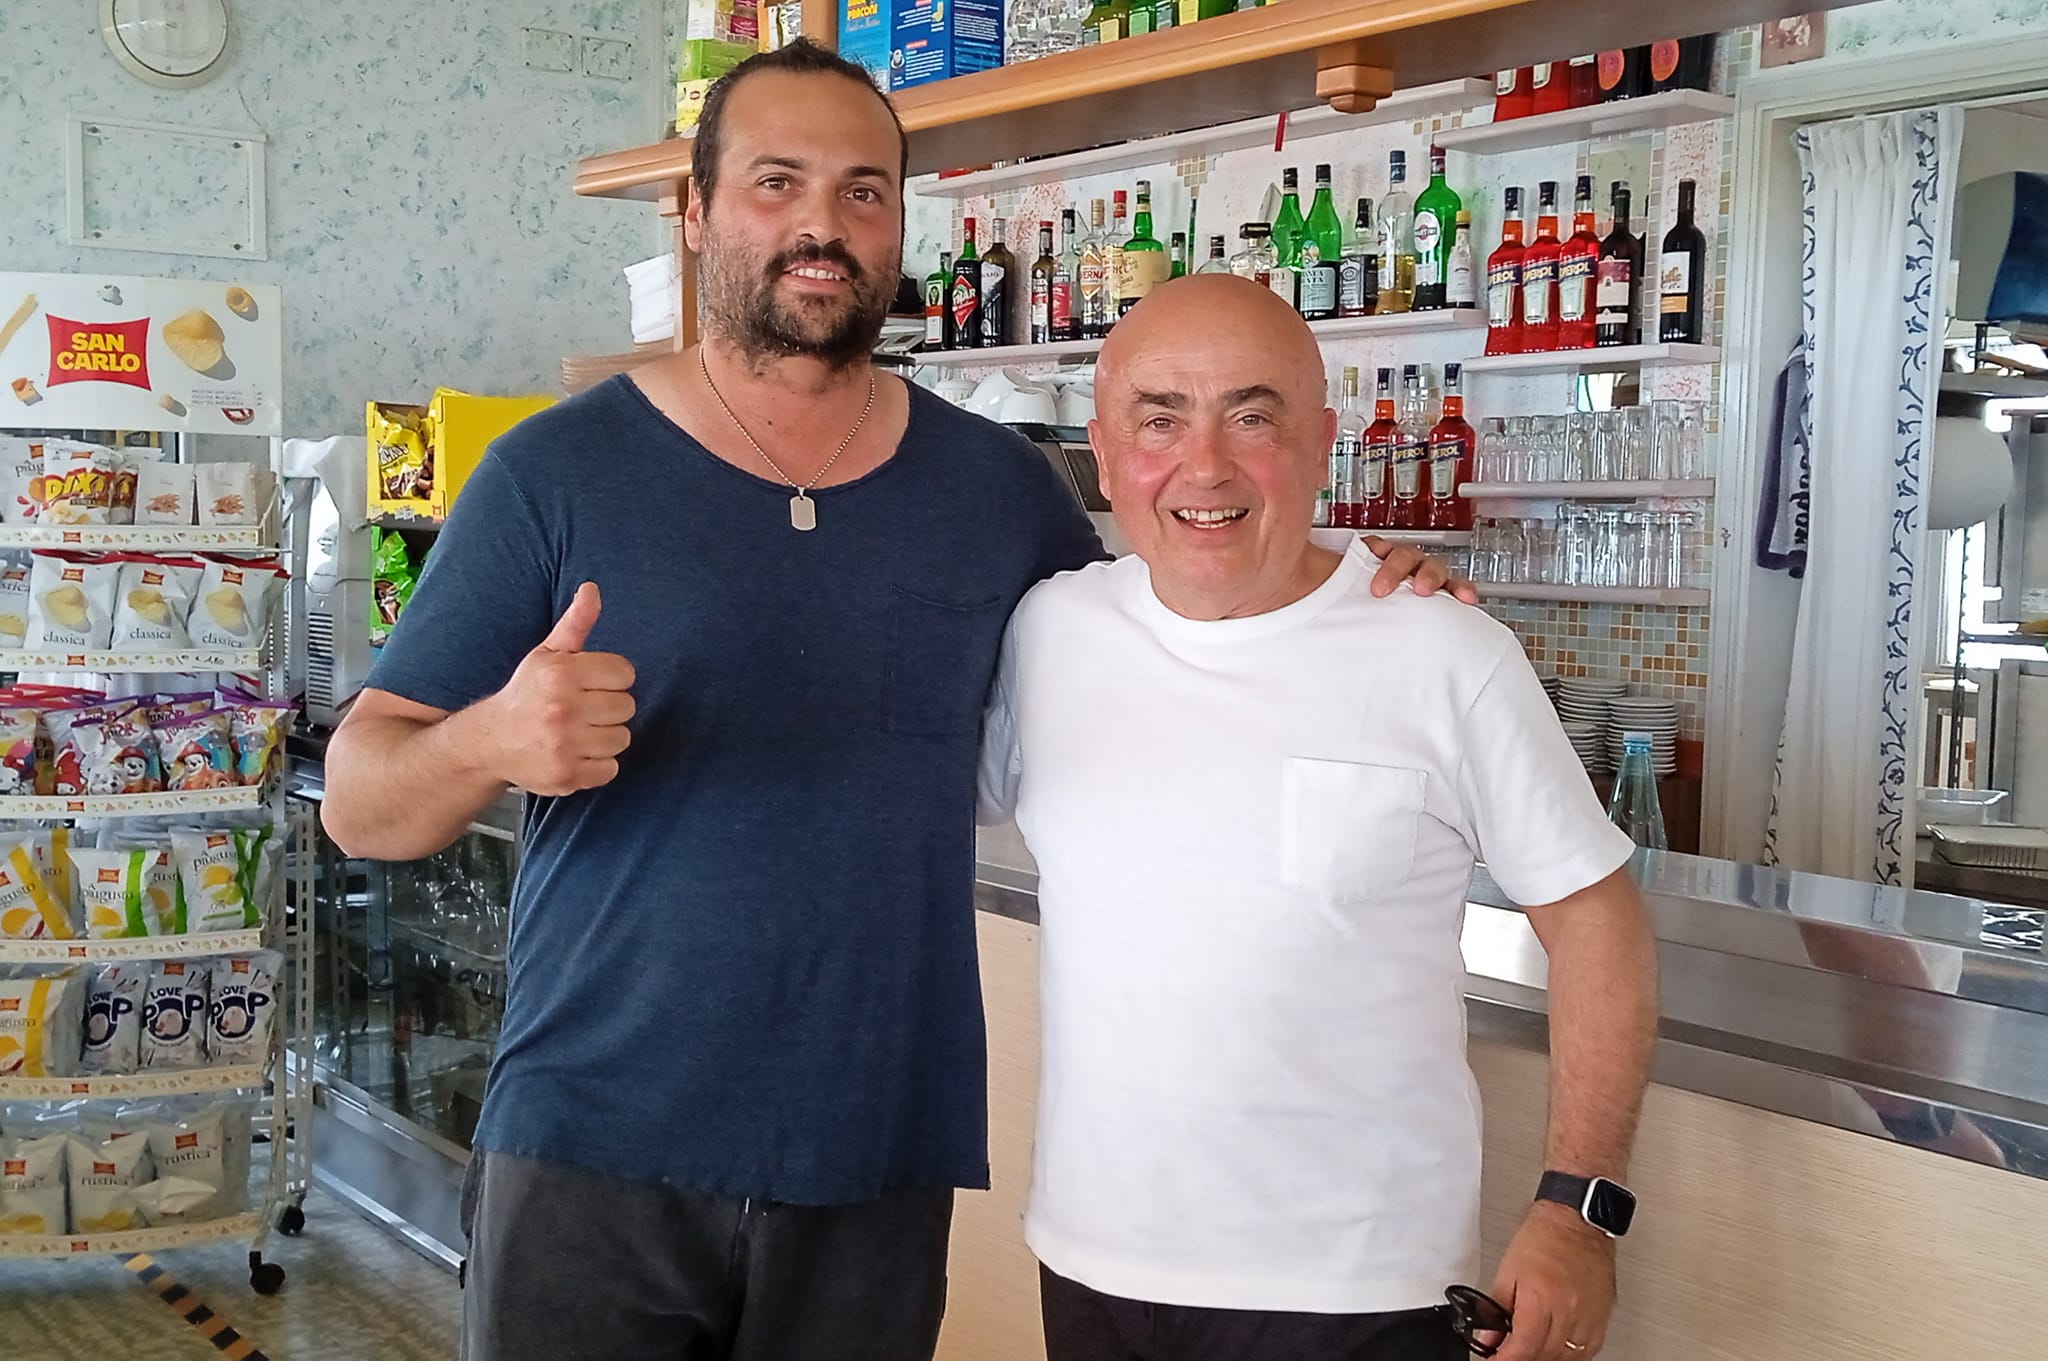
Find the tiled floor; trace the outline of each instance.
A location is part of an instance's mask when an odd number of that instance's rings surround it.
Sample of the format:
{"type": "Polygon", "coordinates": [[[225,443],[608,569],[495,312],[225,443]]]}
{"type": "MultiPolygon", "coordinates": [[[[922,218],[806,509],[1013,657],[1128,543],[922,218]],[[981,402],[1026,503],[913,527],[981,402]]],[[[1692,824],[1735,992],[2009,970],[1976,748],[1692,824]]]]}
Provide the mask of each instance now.
{"type": "MultiPolygon", "coordinates": [[[[249,1287],[246,1240],[167,1251],[158,1260],[165,1269],[274,1361],[449,1361],[457,1355],[461,1298],[452,1274],[420,1257],[343,1205],[316,1192],[307,1205],[308,1224],[299,1239],[273,1238],[267,1256],[287,1269],[288,1283],[277,1297],[259,1297],[249,1287]]],[[[56,1261],[0,1260],[0,1357],[10,1361],[216,1361],[221,1353],[123,1266],[119,1258],[56,1261]]]]}

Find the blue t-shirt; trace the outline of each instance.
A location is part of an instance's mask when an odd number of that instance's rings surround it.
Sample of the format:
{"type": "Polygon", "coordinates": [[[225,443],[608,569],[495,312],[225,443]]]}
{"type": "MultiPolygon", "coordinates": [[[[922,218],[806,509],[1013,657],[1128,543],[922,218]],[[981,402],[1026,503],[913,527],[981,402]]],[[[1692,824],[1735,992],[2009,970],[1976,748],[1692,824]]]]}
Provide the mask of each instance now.
{"type": "Polygon", "coordinates": [[[1009,611],[1036,581],[1103,556],[1092,525],[1045,459],[1024,440],[912,387],[908,428],[894,457],[867,477],[816,492],[817,529],[791,528],[788,489],[719,460],[619,377],[530,419],[500,438],[464,488],[370,684],[423,704],[454,711],[498,690],[588,580],[600,585],[604,607],[587,649],[624,654],[637,669],[632,742],[614,783],[566,798],[529,800],[523,865],[513,895],[507,1006],[476,1142],[481,1147],[719,1194],[806,1204],[861,1203],[899,1186],[986,1186],[986,1064],[972,895],[978,726],[1009,611]]]}

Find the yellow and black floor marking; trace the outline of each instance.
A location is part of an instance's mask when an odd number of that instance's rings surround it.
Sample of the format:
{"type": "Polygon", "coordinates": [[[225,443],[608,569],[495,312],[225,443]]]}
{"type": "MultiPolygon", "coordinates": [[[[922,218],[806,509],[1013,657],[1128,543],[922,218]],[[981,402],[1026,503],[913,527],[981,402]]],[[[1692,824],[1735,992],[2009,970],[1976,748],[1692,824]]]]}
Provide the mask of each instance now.
{"type": "Polygon", "coordinates": [[[135,1254],[124,1258],[124,1265],[168,1305],[231,1361],[268,1361],[267,1356],[250,1340],[242,1335],[147,1255],[135,1254]]]}

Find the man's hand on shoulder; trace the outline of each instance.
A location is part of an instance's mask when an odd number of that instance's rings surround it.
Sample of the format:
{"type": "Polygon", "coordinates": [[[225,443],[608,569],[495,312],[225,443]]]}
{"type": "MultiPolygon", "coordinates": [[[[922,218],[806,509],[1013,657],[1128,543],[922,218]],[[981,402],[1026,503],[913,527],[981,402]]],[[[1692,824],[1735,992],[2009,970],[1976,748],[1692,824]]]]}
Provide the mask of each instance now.
{"type": "Polygon", "coordinates": [[[627,724],[635,712],[633,666],[624,656],[582,650],[601,613],[599,587],[586,581],[547,638],[524,658],[506,685],[482,704],[484,725],[494,749],[496,773],[507,782],[538,796],[560,796],[608,784],[619,773],[619,758],[631,742],[627,724]]]}
{"type": "Polygon", "coordinates": [[[1454,575],[1443,562],[1411,545],[1397,543],[1369,533],[1364,540],[1365,546],[1382,562],[1371,583],[1372,594],[1377,597],[1389,596],[1404,581],[1411,581],[1415,595],[1427,596],[1445,589],[1468,606],[1481,604],[1481,595],[1473,581],[1454,575]]]}
{"type": "Polygon", "coordinates": [[[1489,1294],[1510,1310],[1514,1327],[1497,1355],[1497,1361],[1592,1361],[1604,1345],[1616,1298],[1616,1244],[1566,1206],[1540,1201],[1532,1206],[1505,1252],[1489,1294]]]}

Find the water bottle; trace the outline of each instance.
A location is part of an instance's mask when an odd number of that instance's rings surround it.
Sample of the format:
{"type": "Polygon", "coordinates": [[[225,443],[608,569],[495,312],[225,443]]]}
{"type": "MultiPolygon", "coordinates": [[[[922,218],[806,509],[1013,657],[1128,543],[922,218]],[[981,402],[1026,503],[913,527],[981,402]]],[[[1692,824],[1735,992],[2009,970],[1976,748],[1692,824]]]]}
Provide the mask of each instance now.
{"type": "Polygon", "coordinates": [[[1659,850],[1667,849],[1667,839],[1652,762],[1652,739],[1649,734],[1630,732],[1624,734],[1624,755],[1607,811],[1609,820],[1628,834],[1637,845],[1659,850]]]}

